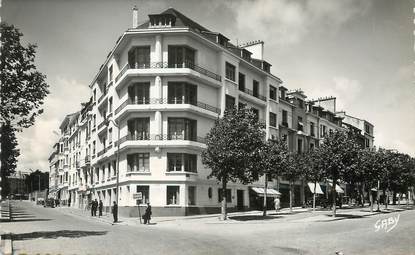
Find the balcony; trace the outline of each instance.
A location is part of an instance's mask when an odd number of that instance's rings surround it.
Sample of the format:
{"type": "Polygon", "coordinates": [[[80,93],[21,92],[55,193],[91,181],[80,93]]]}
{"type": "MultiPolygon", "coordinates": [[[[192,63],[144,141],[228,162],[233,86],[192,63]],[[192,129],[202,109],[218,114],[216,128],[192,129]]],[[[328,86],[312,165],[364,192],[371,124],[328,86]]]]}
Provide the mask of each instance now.
{"type": "Polygon", "coordinates": [[[121,144],[127,141],[162,141],[175,140],[192,141],[201,143],[205,144],[206,142],[206,138],[197,136],[198,137],[188,137],[181,135],[158,134],[145,134],[137,136],[134,136],[129,134],[129,135],[123,137],[116,142],[115,143],[116,147],[117,146],[119,142],[121,144]]]}
{"type": "Polygon", "coordinates": [[[222,80],[220,75],[214,73],[208,70],[193,63],[189,62],[179,63],[157,62],[152,62],[147,65],[143,65],[132,67],[128,64],[125,65],[115,79],[115,83],[117,83],[119,79],[124,75],[127,70],[132,69],[159,69],[161,68],[166,69],[170,68],[174,69],[181,68],[188,68],[193,70],[208,77],[218,81],[220,82],[222,80]]]}
{"type": "Polygon", "coordinates": [[[91,160],[89,155],[88,154],[85,158],[85,164],[88,165],[89,165],[91,160]]]}
{"type": "Polygon", "coordinates": [[[132,100],[128,99],[121,104],[115,111],[115,114],[117,114],[128,105],[135,105],[156,104],[172,104],[170,105],[184,104],[193,105],[198,107],[218,114],[220,113],[220,109],[216,107],[207,104],[199,101],[194,102],[170,103],[169,103],[168,99],[164,98],[146,98],[143,100],[141,100],[137,102],[133,102],[132,100]]]}
{"type": "Polygon", "coordinates": [[[261,95],[258,93],[246,88],[239,88],[239,90],[247,94],[257,98],[263,101],[266,101],[266,97],[262,95],[261,95]]]}

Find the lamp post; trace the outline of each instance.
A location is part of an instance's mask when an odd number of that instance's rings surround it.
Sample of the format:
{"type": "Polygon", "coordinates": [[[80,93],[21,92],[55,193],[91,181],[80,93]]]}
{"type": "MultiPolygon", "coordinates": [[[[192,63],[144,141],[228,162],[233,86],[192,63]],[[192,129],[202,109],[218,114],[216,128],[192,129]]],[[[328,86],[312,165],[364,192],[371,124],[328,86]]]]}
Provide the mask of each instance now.
{"type": "Polygon", "coordinates": [[[119,158],[120,140],[120,129],[119,124],[118,124],[112,119],[106,119],[106,127],[107,125],[108,127],[110,120],[117,129],[118,131],[117,151],[117,155],[116,162],[117,160],[116,175],[116,202],[118,206],[119,196],[119,158]]]}

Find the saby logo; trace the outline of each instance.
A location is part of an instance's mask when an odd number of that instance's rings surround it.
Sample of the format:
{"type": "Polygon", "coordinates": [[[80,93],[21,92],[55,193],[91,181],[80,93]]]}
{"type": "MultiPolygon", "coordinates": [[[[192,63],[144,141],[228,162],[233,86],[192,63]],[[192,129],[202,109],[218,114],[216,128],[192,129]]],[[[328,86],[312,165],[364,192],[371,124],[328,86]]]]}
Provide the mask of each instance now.
{"type": "Polygon", "coordinates": [[[381,219],[377,220],[374,226],[375,226],[375,232],[377,232],[382,229],[383,230],[386,232],[390,232],[391,230],[395,228],[399,221],[400,215],[401,214],[397,214],[397,217],[393,216],[386,219],[381,219]]]}

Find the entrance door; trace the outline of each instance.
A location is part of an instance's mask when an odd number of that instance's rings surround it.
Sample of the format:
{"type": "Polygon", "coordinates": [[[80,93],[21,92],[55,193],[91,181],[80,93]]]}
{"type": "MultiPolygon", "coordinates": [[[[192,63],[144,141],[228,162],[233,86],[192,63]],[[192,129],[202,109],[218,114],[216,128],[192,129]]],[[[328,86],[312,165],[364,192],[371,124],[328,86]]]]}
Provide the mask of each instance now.
{"type": "Polygon", "coordinates": [[[243,210],[244,208],[244,190],[237,190],[237,209],[239,210],[243,210]]]}

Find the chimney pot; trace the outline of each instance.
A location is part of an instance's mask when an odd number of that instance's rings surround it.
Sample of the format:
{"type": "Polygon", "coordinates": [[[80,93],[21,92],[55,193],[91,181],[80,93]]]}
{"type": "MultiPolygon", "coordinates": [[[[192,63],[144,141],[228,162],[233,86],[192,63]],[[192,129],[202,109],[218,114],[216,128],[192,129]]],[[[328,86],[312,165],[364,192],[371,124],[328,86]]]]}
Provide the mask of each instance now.
{"type": "Polygon", "coordinates": [[[133,13],[133,28],[137,28],[138,26],[138,9],[136,5],[134,5],[133,9],[132,7],[133,13]]]}

